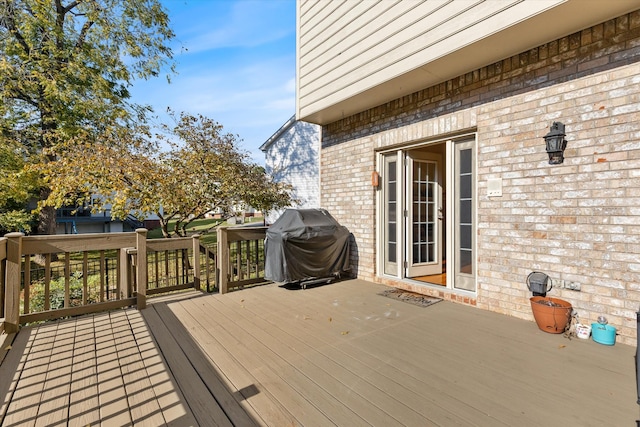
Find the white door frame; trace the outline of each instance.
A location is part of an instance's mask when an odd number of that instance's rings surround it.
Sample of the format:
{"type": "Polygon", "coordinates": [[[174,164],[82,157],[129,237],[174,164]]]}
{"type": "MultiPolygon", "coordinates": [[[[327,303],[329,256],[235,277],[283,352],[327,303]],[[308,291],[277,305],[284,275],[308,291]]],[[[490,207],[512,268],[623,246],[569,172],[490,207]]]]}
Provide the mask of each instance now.
{"type": "MultiPolygon", "coordinates": [[[[446,288],[458,291],[475,293],[477,289],[477,268],[475,264],[471,274],[462,281],[461,286],[456,286],[454,268],[456,261],[456,205],[454,184],[456,180],[455,162],[456,148],[462,146],[458,144],[468,144],[475,149],[477,145],[477,139],[475,133],[471,133],[452,139],[416,143],[399,148],[377,152],[377,171],[383,171],[384,160],[386,155],[395,154],[399,173],[405,171],[406,167],[405,153],[409,151],[440,143],[445,143],[444,174],[440,176],[446,192],[444,206],[446,222],[446,227],[440,227],[446,243],[445,248],[445,258],[447,262],[447,271],[446,288]]],[[[382,277],[391,277],[400,280],[410,280],[402,263],[411,254],[406,251],[407,244],[404,229],[406,222],[398,221],[398,225],[404,224],[397,228],[397,239],[396,258],[398,265],[396,270],[385,272],[384,265],[385,251],[384,230],[385,224],[381,213],[385,203],[383,191],[378,191],[377,198],[377,225],[376,229],[377,255],[377,274],[382,277]]],[[[398,219],[403,217],[407,207],[406,185],[398,179],[396,190],[403,195],[402,203],[398,203],[396,214],[398,219]]],[[[475,207],[477,206],[477,168],[475,154],[473,161],[474,177],[473,187],[474,197],[474,205],[473,222],[477,225],[477,215],[475,207]]],[[[477,260],[477,246],[474,238],[473,246],[474,250],[474,259],[477,260]]],[[[380,190],[386,181],[384,176],[381,172],[380,190]]],[[[477,226],[473,226],[473,235],[475,236],[477,226]]]]}

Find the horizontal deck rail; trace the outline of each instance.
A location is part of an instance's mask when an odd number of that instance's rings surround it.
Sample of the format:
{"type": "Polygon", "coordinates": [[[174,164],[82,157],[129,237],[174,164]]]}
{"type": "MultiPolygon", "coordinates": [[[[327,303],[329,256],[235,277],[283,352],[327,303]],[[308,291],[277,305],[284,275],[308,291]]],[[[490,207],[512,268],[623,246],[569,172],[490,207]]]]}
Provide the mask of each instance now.
{"type": "Polygon", "coordinates": [[[8,233],[0,242],[0,288],[5,293],[1,300],[4,318],[3,326],[7,332],[16,332],[20,324],[109,310],[135,305],[140,309],[145,308],[147,295],[187,288],[200,289],[201,255],[200,240],[198,235],[188,238],[147,240],[147,229],[139,229],[135,232],[70,235],[25,236],[21,233],[8,233]],[[139,253],[146,253],[146,257],[138,257],[139,253]]]}
{"type": "Polygon", "coordinates": [[[198,235],[183,238],[147,239],[147,230],[143,228],[130,233],[105,233],[69,235],[25,236],[21,233],[10,233],[0,239],[0,323],[6,332],[15,332],[23,324],[108,310],[134,305],[141,309],[146,307],[146,296],[192,288],[199,290],[205,283],[207,292],[217,289],[222,293],[253,284],[266,282],[264,278],[264,241],[267,227],[220,227],[217,234],[218,244],[215,250],[202,246],[198,235]]]}

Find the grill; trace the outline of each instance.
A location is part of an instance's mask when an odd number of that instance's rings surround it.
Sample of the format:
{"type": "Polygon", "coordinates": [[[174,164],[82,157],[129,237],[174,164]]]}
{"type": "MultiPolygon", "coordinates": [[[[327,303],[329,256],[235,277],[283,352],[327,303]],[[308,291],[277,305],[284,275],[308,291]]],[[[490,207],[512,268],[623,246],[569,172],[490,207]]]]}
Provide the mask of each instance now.
{"type": "Polygon", "coordinates": [[[341,273],[349,269],[349,256],[351,235],[345,226],[341,226],[325,209],[287,209],[266,232],[265,249],[265,278],[276,282],[293,283],[299,282],[303,288],[308,284],[315,282],[329,281],[333,278],[339,277],[341,273]]]}

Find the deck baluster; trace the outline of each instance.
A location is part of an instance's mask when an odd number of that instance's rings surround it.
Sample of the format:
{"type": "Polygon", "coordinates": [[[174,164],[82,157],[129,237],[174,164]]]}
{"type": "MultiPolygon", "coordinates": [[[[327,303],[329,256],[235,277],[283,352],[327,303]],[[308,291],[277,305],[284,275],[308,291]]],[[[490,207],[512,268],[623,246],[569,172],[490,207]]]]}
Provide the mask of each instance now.
{"type": "Polygon", "coordinates": [[[201,290],[200,275],[200,235],[197,234],[192,236],[192,241],[193,263],[193,285],[196,290],[201,290]]]}

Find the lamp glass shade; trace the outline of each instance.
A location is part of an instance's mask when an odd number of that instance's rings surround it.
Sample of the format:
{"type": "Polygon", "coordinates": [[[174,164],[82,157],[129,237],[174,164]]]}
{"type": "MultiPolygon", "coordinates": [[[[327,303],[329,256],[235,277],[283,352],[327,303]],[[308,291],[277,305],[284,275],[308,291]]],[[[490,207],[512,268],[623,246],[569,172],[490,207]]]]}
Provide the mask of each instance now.
{"type": "Polygon", "coordinates": [[[546,135],[544,137],[546,145],[546,150],[549,156],[549,164],[559,164],[563,163],[564,159],[563,153],[566,147],[567,141],[564,139],[565,135],[565,125],[559,122],[554,122],[550,129],[550,132],[546,135]]]}

